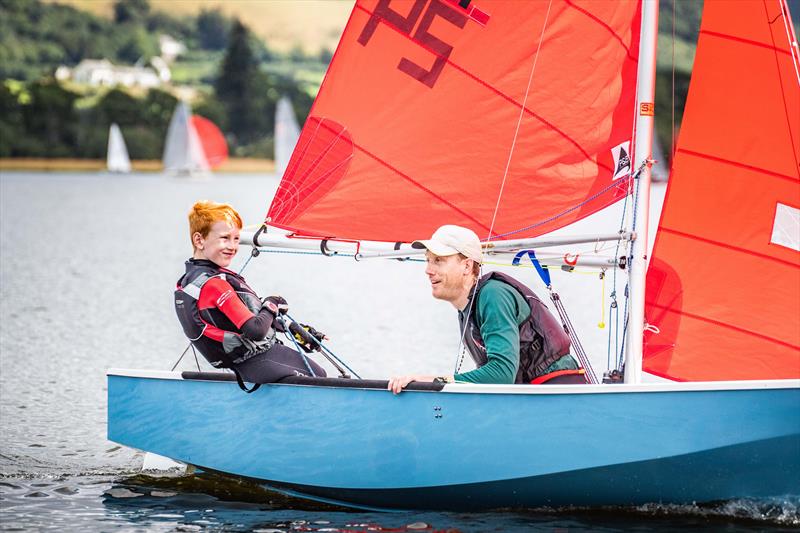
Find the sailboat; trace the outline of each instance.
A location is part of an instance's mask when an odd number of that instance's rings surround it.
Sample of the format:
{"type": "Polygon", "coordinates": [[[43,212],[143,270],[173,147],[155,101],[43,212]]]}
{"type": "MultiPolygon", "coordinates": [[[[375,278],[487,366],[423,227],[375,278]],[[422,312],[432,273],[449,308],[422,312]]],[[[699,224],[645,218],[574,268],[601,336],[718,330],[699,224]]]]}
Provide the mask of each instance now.
{"type": "Polygon", "coordinates": [[[278,101],[276,107],[274,133],[274,149],[275,173],[282,177],[288,166],[291,157],[299,138],[300,130],[292,105],[291,101],[287,96],[283,96],[278,101]]]}
{"type": "Polygon", "coordinates": [[[164,171],[171,174],[188,175],[208,175],[212,167],[206,154],[201,137],[198,132],[195,119],[188,104],[183,101],[179,101],[173,114],[168,128],[163,155],[163,163],[164,171]]]}
{"type": "Polygon", "coordinates": [[[108,145],[107,150],[107,169],[109,172],[128,173],[131,171],[131,164],[125,142],[120,129],[116,123],[112,123],[109,129],[108,145]]]}
{"type": "Polygon", "coordinates": [[[191,125],[200,141],[203,153],[210,168],[215,169],[219,168],[228,158],[229,153],[226,139],[220,129],[211,120],[199,115],[191,114],[191,125]]]}
{"type": "Polygon", "coordinates": [[[483,237],[486,258],[516,258],[533,250],[543,263],[559,267],[598,266],[627,275],[622,382],[548,386],[417,383],[395,398],[380,380],[296,377],[242,395],[230,373],[108,370],[108,439],[211,471],[242,477],[289,494],[366,509],[471,509],[576,505],[582,506],[696,502],[800,494],[800,249],[798,225],[800,182],[800,56],[784,0],[706,1],[687,106],[652,256],[647,244],[657,13],[657,1],[550,1],[358,0],[262,228],[246,238],[255,246],[315,247],[330,255],[349,253],[360,259],[415,257],[409,243],[446,222],[470,227],[483,237]],[[629,226],[602,234],[556,237],[547,234],[620,201],[629,202],[634,213],[629,226]],[[549,246],[609,242],[622,251],[612,257],[544,254],[549,246]]]}

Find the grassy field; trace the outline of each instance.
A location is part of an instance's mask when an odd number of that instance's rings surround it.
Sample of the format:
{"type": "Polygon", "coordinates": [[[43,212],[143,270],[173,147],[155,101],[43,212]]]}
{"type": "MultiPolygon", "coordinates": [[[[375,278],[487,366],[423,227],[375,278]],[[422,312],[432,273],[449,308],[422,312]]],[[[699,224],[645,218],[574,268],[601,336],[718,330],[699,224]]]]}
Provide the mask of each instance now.
{"type": "MultiPolygon", "coordinates": [[[[71,171],[75,172],[88,171],[95,172],[104,170],[106,166],[105,160],[55,158],[51,159],[39,158],[0,158],[0,171],[71,171]]],[[[267,159],[245,158],[233,158],[227,160],[222,166],[214,171],[221,173],[261,173],[265,174],[274,172],[275,167],[274,161],[267,159]]],[[[133,160],[132,165],[134,171],[149,172],[161,172],[163,163],[159,160],[133,160]]]]}
{"type": "MultiPolygon", "coordinates": [[[[284,52],[298,46],[308,53],[315,53],[324,48],[334,51],[354,4],[354,0],[150,0],[152,9],[164,11],[174,15],[196,15],[202,10],[218,9],[227,15],[237,17],[243,22],[257,35],[266,41],[269,47],[284,52]]],[[[103,17],[112,18],[114,0],[45,0],[70,5],[103,17]]]]}

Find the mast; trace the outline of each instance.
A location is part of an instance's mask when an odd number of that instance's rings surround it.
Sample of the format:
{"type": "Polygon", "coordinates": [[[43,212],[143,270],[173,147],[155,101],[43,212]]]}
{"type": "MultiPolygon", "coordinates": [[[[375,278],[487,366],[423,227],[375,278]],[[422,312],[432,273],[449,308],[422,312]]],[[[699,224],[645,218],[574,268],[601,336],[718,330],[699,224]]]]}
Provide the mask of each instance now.
{"type": "MultiPolygon", "coordinates": [[[[635,213],[636,227],[636,237],[632,243],[630,271],[630,311],[625,363],[625,383],[641,383],[644,320],[645,286],[648,246],[648,226],[651,172],[648,164],[641,173],[635,186],[637,196],[635,213]]],[[[638,169],[644,161],[651,158],[654,118],[654,103],[657,35],[658,31],[658,0],[643,0],[637,84],[637,98],[634,157],[633,170],[638,169]]]]}

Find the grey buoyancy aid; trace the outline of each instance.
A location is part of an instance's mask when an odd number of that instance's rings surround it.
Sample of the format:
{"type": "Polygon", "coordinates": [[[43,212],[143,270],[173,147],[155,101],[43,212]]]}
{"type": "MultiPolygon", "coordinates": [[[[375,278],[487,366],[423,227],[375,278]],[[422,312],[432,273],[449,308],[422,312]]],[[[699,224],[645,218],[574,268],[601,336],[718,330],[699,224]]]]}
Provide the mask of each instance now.
{"type": "Polygon", "coordinates": [[[198,303],[201,291],[206,282],[215,277],[219,277],[228,282],[245,305],[256,315],[263,305],[257,295],[238,274],[222,268],[210,261],[191,259],[186,262],[186,272],[178,281],[174,295],[175,307],[177,315],[185,334],[212,366],[219,368],[229,368],[271,348],[275,342],[275,331],[271,327],[265,339],[254,341],[242,336],[240,331],[226,315],[216,308],[200,309],[198,303]]]}
{"type": "Polygon", "coordinates": [[[570,345],[569,337],[563,327],[549,311],[544,303],[534,294],[532,290],[514,278],[500,272],[490,272],[480,278],[472,300],[468,306],[472,305],[472,311],[459,313],[459,318],[462,334],[466,326],[469,330],[463,336],[465,345],[478,368],[488,362],[487,352],[479,329],[478,303],[482,289],[488,281],[494,279],[510,285],[523,296],[530,307],[530,316],[519,326],[520,342],[520,363],[514,383],[529,383],[558,359],[569,353],[570,345]],[[464,323],[468,315],[468,325],[464,323]]]}

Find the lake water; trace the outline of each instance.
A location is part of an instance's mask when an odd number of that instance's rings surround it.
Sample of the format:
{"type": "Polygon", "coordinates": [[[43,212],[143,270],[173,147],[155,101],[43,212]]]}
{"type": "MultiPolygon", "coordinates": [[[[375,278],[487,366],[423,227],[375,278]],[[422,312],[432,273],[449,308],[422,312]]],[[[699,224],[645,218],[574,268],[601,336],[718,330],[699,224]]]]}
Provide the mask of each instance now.
{"type": "MultiPolygon", "coordinates": [[[[800,500],[738,501],[706,506],[645,506],[628,509],[547,509],[485,513],[362,513],[294,500],[249,485],[211,476],[141,477],[142,454],[107,441],[105,372],[109,367],[170,370],[186,345],[172,308],[172,290],[190,250],[185,213],[198,198],[229,202],[236,206],[248,224],[261,222],[278,181],[274,176],[218,176],[205,181],[170,178],[156,174],[121,176],[58,173],[44,174],[3,172],[0,178],[0,526],[0,530],[165,531],[223,530],[228,531],[623,531],[680,530],[707,527],[727,531],[775,531],[800,527],[800,500]]],[[[249,263],[244,274],[260,294],[280,293],[289,301],[292,315],[329,333],[331,349],[365,378],[383,378],[398,372],[449,373],[457,360],[458,345],[455,312],[448,304],[431,299],[421,263],[375,260],[355,263],[352,259],[286,254],[263,254],[249,263]]],[[[598,374],[606,370],[611,324],[607,308],[612,276],[607,275],[604,288],[595,272],[557,273],[553,279],[580,331],[598,374]]],[[[599,221],[613,230],[618,224],[621,209],[611,209],[569,232],[590,233],[599,221]]],[[[513,273],[541,292],[533,269],[513,273]]],[[[663,186],[653,190],[656,208],[663,199],[663,186]]],[[[234,268],[242,265],[248,251],[243,248],[234,268]]],[[[195,362],[186,358],[178,368],[191,369],[195,362]]]]}

